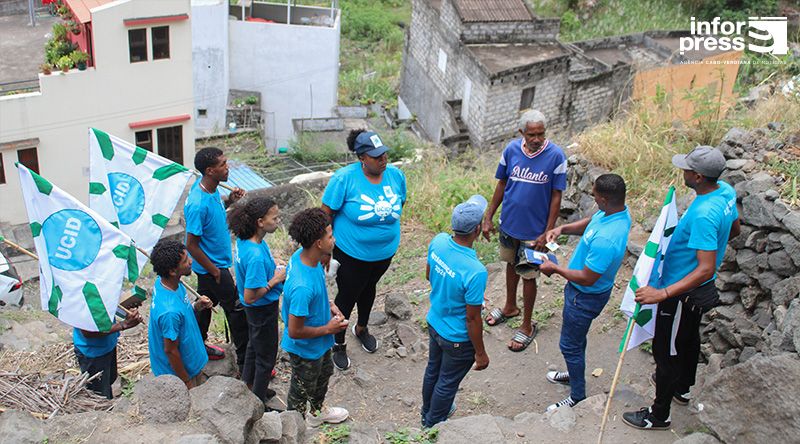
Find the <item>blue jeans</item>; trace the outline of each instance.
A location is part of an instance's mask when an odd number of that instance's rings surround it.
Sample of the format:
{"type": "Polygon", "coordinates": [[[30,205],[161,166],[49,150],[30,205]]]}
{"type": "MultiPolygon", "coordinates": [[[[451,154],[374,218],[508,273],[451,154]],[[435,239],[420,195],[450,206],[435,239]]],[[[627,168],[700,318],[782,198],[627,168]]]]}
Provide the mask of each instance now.
{"type": "Polygon", "coordinates": [[[592,322],[601,312],[609,300],[611,290],[597,294],[591,294],[583,293],[569,283],[564,288],[565,300],[563,311],[563,321],[559,345],[567,366],[570,382],[572,400],[579,401],[585,399],[585,353],[587,342],[587,335],[592,322]]]}
{"type": "Polygon", "coordinates": [[[460,383],[473,365],[475,351],[471,342],[451,342],[442,337],[429,325],[428,329],[430,337],[429,346],[429,359],[424,375],[422,392],[423,398],[422,413],[422,422],[424,426],[431,427],[438,423],[446,420],[456,395],[460,383]]]}

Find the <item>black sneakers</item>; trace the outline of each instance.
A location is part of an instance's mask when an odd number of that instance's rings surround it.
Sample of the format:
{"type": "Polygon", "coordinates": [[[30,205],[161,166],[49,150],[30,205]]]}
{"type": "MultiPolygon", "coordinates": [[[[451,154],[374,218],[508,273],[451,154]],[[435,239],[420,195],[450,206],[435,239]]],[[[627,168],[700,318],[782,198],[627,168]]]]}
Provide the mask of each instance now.
{"type": "Polygon", "coordinates": [[[647,407],[635,412],[627,412],[623,414],[623,422],[630,426],[638,429],[653,430],[665,430],[670,428],[671,424],[670,418],[664,421],[657,419],[652,413],[651,408],[647,407]]]}
{"type": "Polygon", "coordinates": [[[335,344],[332,349],[332,359],[335,367],[340,370],[345,370],[349,368],[351,364],[348,356],[346,350],[346,344],[335,344]]]}
{"type": "MultiPolygon", "coordinates": [[[[689,392],[681,394],[682,393],[675,392],[673,395],[673,401],[680,405],[687,406],[690,401],[689,392]]],[[[656,387],[656,374],[652,373],[650,377],[650,382],[653,387],[656,387]]]]}
{"type": "Polygon", "coordinates": [[[552,404],[547,407],[546,412],[549,412],[555,410],[560,407],[565,406],[570,407],[570,408],[575,406],[580,401],[576,401],[572,399],[570,395],[568,397],[556,403],[552,404]]]}
{"type": "Polygon", "coordinates": [[[568,372],[553,371],[549,371],[546,375],[548,381],[555,384],[570,385],[570,380],[568,372]]]}
{"type": "Polygon", "coordinates": [[[361,333],[357,333],[356,324],[354,324],[351,330],[353,334],[360,342],[364,350],[369,353],[374,353],[378,348],[378,342],[374,336],[369,333],[368,327],[364,327],[361,333]]]}

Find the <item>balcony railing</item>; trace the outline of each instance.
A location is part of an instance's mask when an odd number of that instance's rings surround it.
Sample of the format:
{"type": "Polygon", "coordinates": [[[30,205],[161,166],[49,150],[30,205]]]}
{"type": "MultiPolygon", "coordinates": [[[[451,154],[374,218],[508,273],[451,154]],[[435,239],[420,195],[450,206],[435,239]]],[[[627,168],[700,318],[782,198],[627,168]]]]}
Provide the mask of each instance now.
{"type": "Polygon", "coordinates": [[[299,5],[293,4],[295,0],[288,0],[284,3],[255,2],[244,0],[240,0],[235,4],[229,4],[229,14],[239,20],[270,23],[329,27],[333,27],[336,21],[338,10],[338,0],[331,0],[329,7],[299,5]]]}

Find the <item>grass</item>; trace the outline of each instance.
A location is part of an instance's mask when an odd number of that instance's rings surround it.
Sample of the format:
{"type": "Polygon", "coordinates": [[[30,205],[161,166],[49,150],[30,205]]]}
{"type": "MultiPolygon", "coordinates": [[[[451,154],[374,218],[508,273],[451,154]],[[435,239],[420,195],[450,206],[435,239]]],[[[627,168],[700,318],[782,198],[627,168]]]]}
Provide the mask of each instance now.
{"type": "Polygon", "coordinates": [[[644,342],[639,346],[639,350],[652,355],[653,351],[652,347],[652,341],[648,340],[649,341],[644,342]]]}
{"type": "Polygon", "coordinates": [[[394,432],[387,432],[384,436],[385,440],[390,444],[432,444],[437,442],[439,430],[437,428],[427,429],[417,432],[413,432],[407,428],[402,428],[394,432]]]}
{"type": "Polygon", "coordinates": [[[491,400],[488,396],[483,393],[478,391],[479,392],[474,392],[469,394],[466,399],[469,404],[474,408],[478,408],[490,405],[491,400]]]}
{"type": "Polygon", "coordinates": [[[350,426],[346,424],[336,426],[332,426],[328,424],[324,424],[320,429],[320,432],[315,441],[319,444],[344,444],[349,442],[350,432],[350,426]]]}
{"type": "Polygon", "coordinates": [[[782,196],[793,206],[800,204],[800,197],[798,194],[800,184],[797,182],[800,175],[800,160],[791,160],[779,158],[772,158],[767,164],[767,168],[774,175],[780,176],[784,181],[780,189],[782,196]]]}
{"type": "Polygon", "coordinates": [[[124,376],[120,375],[121,381],[121,396],[129,399],[133,399],[135,380],[129,379],[124,376]]]}

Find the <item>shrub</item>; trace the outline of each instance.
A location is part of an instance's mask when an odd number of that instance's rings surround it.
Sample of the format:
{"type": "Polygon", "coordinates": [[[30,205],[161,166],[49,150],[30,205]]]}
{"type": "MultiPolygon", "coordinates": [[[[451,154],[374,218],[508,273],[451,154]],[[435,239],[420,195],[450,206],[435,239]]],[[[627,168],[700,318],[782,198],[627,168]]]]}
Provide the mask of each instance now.
{"type": "Polygon", "coordinates": [[[53,34],[52,38],[55,40],[60,41],[66,40],[67,33],[67,29],[65,25],[61,23],[55,23],[52,28],[52,32],[53,34]]]}
{"type": "Polygon", "coordinates": [[[74,64],[85,63],[87,62],[89,58],[88,54],[84,52],[79,50],[74,50],[76,51],[72,51],[69,55],[70,60],[71,59],[74,64]]]}
{"type": "Polygon", "coordinates": [[[56,61],[56,66],[63,71],[67,71],[74,66],[72,59],[67,55],[65,55],[58,59],[57,63],[56,61]]]}

